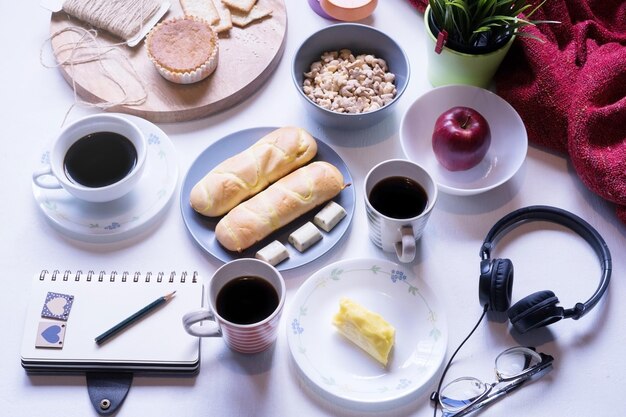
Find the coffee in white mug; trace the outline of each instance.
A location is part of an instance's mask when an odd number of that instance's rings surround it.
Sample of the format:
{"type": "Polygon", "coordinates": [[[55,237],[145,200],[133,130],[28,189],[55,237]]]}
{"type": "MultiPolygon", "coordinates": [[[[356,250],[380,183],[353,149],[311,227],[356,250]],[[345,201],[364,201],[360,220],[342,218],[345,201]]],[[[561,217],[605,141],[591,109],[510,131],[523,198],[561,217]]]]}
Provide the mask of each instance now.
{"type": "Polygon", "coordinates": [[[437,186],[428,172],[422,167],[408,160],[396,159],[381,162],[370,170],[366,177],[364,185],[365,201],[370,239],[379,247],[387,252],[395,252],[400,262],[413,262],[416,252],[416,242],[421,236],[437,199],[437,186]]]}

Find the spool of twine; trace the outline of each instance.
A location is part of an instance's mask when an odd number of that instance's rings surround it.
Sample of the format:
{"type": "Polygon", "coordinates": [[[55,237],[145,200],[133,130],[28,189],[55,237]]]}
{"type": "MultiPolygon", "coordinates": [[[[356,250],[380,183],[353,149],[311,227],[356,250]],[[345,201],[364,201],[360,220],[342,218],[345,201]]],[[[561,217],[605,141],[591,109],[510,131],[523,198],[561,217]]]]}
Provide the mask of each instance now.
{"type": "Polygon", "coordinates": [[[131,39],[158,10],[161,4],[156,0],[66,0],[63,4],[63,10],[67,13],[97,28],[105,30],[125,40],[131,39]]]}

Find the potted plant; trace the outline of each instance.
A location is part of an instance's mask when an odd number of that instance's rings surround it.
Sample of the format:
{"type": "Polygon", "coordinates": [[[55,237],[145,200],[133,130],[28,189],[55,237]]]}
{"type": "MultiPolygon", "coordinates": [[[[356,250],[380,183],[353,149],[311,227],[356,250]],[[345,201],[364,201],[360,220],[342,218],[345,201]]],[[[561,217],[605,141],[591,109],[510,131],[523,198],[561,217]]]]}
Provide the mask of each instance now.
{"type": "Polygon", "coordinates": [[[541,23],[558,23],[551,21],[529,20],[536,10],[544,4],[545,0],[536,5],[527,0],[428,0],[428,6],[424,14],[425,25],[428,41],[428,76],[432,85],[437,86],[447,84],[467,84],[483,87],[488,86],[502,60],[508,51],[516,36],[534,36],[518,29],[526,26],[541,23]]]}

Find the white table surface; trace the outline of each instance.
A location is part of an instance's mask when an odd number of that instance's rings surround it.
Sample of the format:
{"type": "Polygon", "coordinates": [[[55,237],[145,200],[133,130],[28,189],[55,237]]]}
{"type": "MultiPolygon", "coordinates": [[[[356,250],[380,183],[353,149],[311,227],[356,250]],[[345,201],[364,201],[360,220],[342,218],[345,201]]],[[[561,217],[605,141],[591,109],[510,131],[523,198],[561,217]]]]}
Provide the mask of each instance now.
{"type": "MultiPolygon", "coordinates": [[[[480,244],[491,225],[508,212],[525,205],[546,204],[568,209],[589,221],[604,236],[613,254],[613,278],[607,295],[593,311],[579,321],[565,320],[527,336],[511,335],[508,324],[493,318],[483,323],[459,355],[447,378],[472,375],[493,382],[493,360],[500,351],[517,344],[533,345],[555,357],[554,370],[544,378],[525,387],[482,412],[486,416],[565,415],[569,416],[624,415],[626,407],[621,401],[626,372],[624,319],[626,315],[625,260],[626,227],[616,219],[613,206],[590,193],[580,182],[567,158],[530,146],[525,164],[510,182],[486,194],[468,197],[441,195],[411,267],[436,292],[448,315],[449,355],[481,315],[477,294],[480,244]]],[[[198,270],[206,280],[221,263],[201,251],[187,234],[176,200],[158,227],[139,237],[123,243],[98,245],[69,240],[51,228],[34,203],[30,177],[41,149],[60,125],[73,100],[73,92],[57,70],[44,68],[39,61],[40,48],[49,34],[50,13],[32,2],[2,0],[0,87],[3,149],[0,153],[2,176],[2,227],[0,253],[3,286],[0,353],[0,416],[96,416],[88,397],[84,377],[27,376],[20,365],[19,352],[31,276],[42,269],[151,270],[198,270]]],[[[242,103],[218,115],[191,122],[159,125],[177,146],[181,178],[197,155],[215,140],[240,129],[259,126],[300,125],[331,145],[350,166],[357,192],[357,209],[347,238],[324,258],[284,274],[288,289],[286,309],[299,286],[314,272],[329,263],[352,257],[394,258],[379,251],[367,238],[361,181],[371,166],[383,159],[403,157],[398,135],[400,118],[412,101],[431,87],[426,80],[422,17],[403,0],[384,0],[368,23],[384,31],[398,41],[412,60],[411,81],[392,118],[373,129],[352,134],[330,130],[315,124],[304,111],[290,78],[290,60],[297,47],[310,33],[330,23],[314,14],[305,1],[287,0],[288,30],[285,54],[268,84],[242,103]]],[[[346,409],[316,395],[298,375],[289,354],[284,321],[276,346],[265,354],[248,357],[231,353],[219,339],[207,339],[202,342],[202,366],[196,378],[136,378],[118,416],[260,416],[375,415],[379,412],[346,409]]],[[[576,235],[557,226],[534,223],[512,233],[499,244],[496,256],[510,256],[516,267],[513,300],[540,289],[552,289],[566,308],[587,299],[599,282],[599,267],[592,250],[576,235]]],[[[432,416],[432,408],[425,395],[379,414],[432,416]]],[[[76,108],[70,115],[71,119],[97,111],[76,108]]]]}

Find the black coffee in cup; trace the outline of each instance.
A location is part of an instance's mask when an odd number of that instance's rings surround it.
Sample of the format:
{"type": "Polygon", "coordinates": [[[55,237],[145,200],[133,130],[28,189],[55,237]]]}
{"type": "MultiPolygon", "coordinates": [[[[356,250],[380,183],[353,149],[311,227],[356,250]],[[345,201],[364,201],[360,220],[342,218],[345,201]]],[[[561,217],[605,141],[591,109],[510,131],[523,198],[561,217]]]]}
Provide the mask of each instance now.
{"type": "Polygon", "coordinates": [[[426,192],[422,186],[411,178],[400,176],[395,176],[384,178],[373,186],[369,194],[368,198],[373,208],[385,216],[397,219],[407,219],[415,217],[421,214],[425,209],[428,203],[428,197],[426,192]]]}
{"type": "Polygon", "coordinates": [[[123,135],[112,132],[95,132],[82,137],[70,146],[66,153],[64,160],[64,168],[67,178],[71,181],[90,188],[99,188],[113,184],[125,178],[133,169],[137,162],[137,150],[131,141],[123,135]]]}
{"type": "Polygon", "coordinates": [[[259,322],[267,318],[275,311],[279,304],[279,296],[273,285],[263,278],[256,276],[242,276],[234,279],[225,284],[220,290],[216,298],[216,305],[217,313],[223,318],[233,323],[246,325],[259,322]]]}

